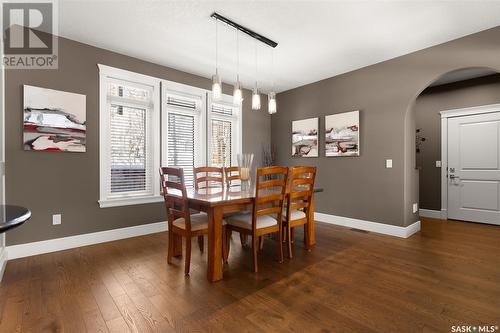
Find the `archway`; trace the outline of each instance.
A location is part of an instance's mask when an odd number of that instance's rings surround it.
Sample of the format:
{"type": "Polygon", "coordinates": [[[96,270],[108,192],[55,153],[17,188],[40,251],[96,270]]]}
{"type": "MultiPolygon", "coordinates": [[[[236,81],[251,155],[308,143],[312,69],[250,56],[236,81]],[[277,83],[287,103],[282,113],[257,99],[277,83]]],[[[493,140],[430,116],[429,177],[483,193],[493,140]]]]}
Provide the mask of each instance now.
{"type": "Polygon", "coordinates": [[[441,121],[439,111],[484,105],[500,103],[500,71],[487,67],[468,67],[449,71],[436,77],[420,90],[410,105],[405,115],[405,195],[406,211],[413,210],[413,203],[418,203],[419,212],[423,216],[441,218],[446,216],[446,202],[441,192],[443,174],[441,164],[441,121]]]}

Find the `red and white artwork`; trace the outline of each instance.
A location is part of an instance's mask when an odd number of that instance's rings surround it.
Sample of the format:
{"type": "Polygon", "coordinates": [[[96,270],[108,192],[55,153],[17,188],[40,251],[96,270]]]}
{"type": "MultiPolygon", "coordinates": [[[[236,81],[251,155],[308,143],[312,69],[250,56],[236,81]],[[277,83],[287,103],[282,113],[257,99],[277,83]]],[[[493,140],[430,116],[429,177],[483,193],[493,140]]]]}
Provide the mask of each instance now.
{"type": "Polygon", "coordinates": [[[359,111],[354,111],[331,115],[325,117],[325,154],[327,157],[332,156],[359,156],[360,152],[359,141],[360,136],[359,135],[359,111]]]}
{"type": "Polygon", "coordinates": [[[310,118],[307,119],[292,121],[292,157],[318,157],[318,118],[310,118]]]}
{"type": "Polygon", "coordinates": [[[25,150],[52,151],[86,152],[86,96],[84,95],[25,85],[24,86],[24,122],[23,141],[25,150]]]}

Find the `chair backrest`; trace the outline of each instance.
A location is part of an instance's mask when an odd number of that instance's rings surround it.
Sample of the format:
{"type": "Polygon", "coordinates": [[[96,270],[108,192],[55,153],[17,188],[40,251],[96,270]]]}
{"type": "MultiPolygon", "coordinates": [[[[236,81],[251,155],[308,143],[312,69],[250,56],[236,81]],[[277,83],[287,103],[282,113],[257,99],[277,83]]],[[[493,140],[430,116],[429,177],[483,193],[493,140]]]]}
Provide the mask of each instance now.
{"type": "Polygon", "coordinates": [[[255,231],[256,227],[256,216],[277,214],[277,220],[281,223],[283,204],[285,198],[286,192],[288,173],[288,168],[281,166],[272,166],[257,169],[256,179],[255,198],[253,210],[252,227],[255,231]]]}
{"type": "Polygon", "coordinates": [[[288,221],[293,210],[302,210],[307,214],[313,195],[316,172],[316,167],[306,166],[297,166],[295,167],[291,167],[289,171],[288,181],[287,212],[286,212],[288,221]]]}
{"type": "Polygon", "coordinates": [[[223,168],[215,167],[196,167],[198,168],[193,168],[195,189],[197,190],[203,188],[223,188],[223,168]]]}
{"type": "Polygon", "coordinates": [[[241,185],[241,178],[240,167],[234,166],[232,167],[226,167],[224,168],[225,182],[227,187],[241,185]]]}
{"type": "Polygon", "coordinates": [[[175,167],[161,167],[159,171],[162,189],[163,194],[166,206],[169,225],[170,228],[172,223],[175,219],[182,217],[185,219],[185,227],[187,231],[191,231],[190,215],[187,192],[186,189],[183,169],[175,167]]]}

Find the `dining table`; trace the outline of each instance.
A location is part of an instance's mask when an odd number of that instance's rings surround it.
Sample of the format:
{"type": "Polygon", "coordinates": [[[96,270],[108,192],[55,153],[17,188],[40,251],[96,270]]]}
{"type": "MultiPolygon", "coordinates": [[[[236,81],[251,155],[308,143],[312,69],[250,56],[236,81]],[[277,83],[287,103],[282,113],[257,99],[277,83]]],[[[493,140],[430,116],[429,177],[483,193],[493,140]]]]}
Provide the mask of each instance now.
{"type": "MultiPolygon", "coordinates": [[[[247,186],[240,185],[228,187],[192,189],[187,189],[188,203],[190,209],[197,211],[205,212],[208,216],[208,243],[207,250],[208,254],[207,267],[207,279],[212,282],[223,280],[223,255],[222,251],[223,231],[223,218],[225,214],[248,211],[252,209],[255,196],[255,187],[247,184],[247,186]]],[[[314,194],[309,211],[309,220],[314,222],[306,224],[308,231],[305,235],[304,243],[307,250],[315,246],[314,219],[314,194]]],[[[182,255],[182,236],[174,235],[174,256],[178,256],[182,255]]],[[[320,192],[323,190],[315,188],[313,192],[320,192]]]]}

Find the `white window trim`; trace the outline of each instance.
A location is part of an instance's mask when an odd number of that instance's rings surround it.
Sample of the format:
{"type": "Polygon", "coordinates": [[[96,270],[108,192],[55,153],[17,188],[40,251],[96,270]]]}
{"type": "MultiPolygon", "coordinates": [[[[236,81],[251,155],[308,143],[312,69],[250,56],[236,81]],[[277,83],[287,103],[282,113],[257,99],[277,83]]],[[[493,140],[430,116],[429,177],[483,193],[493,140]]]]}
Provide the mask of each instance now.
{"type": "MultiPolygon", "coordinates": [[[[159,167],[167,164],[167,157],[168,119],[166,115],[167,110],[165,106],[167,94],[172,93],[182,96],[200,98],[200,105],[197,109],[199,116],[198,126],[199,134],[196,138],[196,144],[200,147],[198,152],[195,152],[195,166],[203,166],[209,164],[207,150],[209,149],[211,128],[210,129],[211,119],[232,119],[236,125],[232,134],[232,138],[236,152],[232,154],[232,165],[237,165],[237,154],[242,154],[242,107],[232,103],[232,96],[223,95],[221,103],[230,105],[237,110],[238,115],[227,116],[212,115],[209,109],[211,104],[211,94],[208,90],[171,81],[164,80],[150,76],[99,64],[98,63],[99,73],[99,162],[100,167],[99,176],[100,195],[98,204],[102,208],[161,202],[165,199],[161,196],[160,181],[153,181],[153,192],[158,194],[142,196],[133,195],[110,199],[106,197],[107,193],[106,182],[108,177],[107,173],[109,168],[109,146],[107,142],[109,127],[108,99],[106,81],[114,79],[147,85],[153,87],[153,113],[151,125],[152,133],[152,145],[153,155],[152,168],[150,172],[154,175],[159,167]]],[[[141,102],[132,101],[137,105],[141,102]]]]}
{"type": "MultiPolygon", "coordinates": [[[[208,156],[211,145],[211,141],[212,125],[211,120],[214,119],[226,120],[230,120],[233,125],[235,124],[237,126],[232,126],[232,148],[237,150],[231,153],[231,162],[232,166],[237,166],[237,155],[242,153],[242,108],[240,105],[234,104],[233,97],[229,95],[223,94],[221,100],[213,101],[211,94],[208,94],[208,99],[207,133],[206,139],[207,145],[207,150],[206,154],[208,156]],[[224,104],[229,106],[236,110],[236,114],[230,115],[219,115],[211,113],[211,107],[212,103],[217,104],[224,104]]],[[[207,157],[207,165],[209,161],[207,157]]]]}
{"type": "Polygon", "coordinates": [[[203,166],[206,162],[206,139],[206,126],[203,125],[206,123],[206,110],[207,106],[205,97],[207,90],[175,82],[164,80],[161,81],[162,107],[161,115],[162,113],[161,127],[162,131],[161,138],[161,159],[162,165],[166,166],[168,161],[168,117],[167,115],[169,107],[173,109],[178,113],[191,115],[192,113],[181,108],[176,108],[172,106],[167,106],[167,96],[171,94],[188,97],[194,99],[199,100],[200,103],[195,112],[198,112],[199,119],[196,125],[199,135],[195,137],[195,146],[199,146],[199,151],[195,151],[195,167],[203,166]]]}
{"type": "Polygon", "coordinates": [[[160,202],[164,199],[160,194],[160,185],[158,181],[153,180],[153,195],[132,196],[128,197],[124,196],[119,198],[107,199],[107,188],[106,184],[108,176],[109,164],[109,146],[107,141],[109,129],[109,119],[107,91],[107,87],[106,82],[110,79],[115,79],[148,85],[153,88],[153,112],[151,126],[152,133],[151,140],[151,145],[153,153],[151,174],[155,175],[160,164],[160,79],[149,76],[115,68],[106,65],[98,64],[99,72],[99,152],[100,166],[99,179],[100,193],[99,204],[101,208],[160,202]]]}

